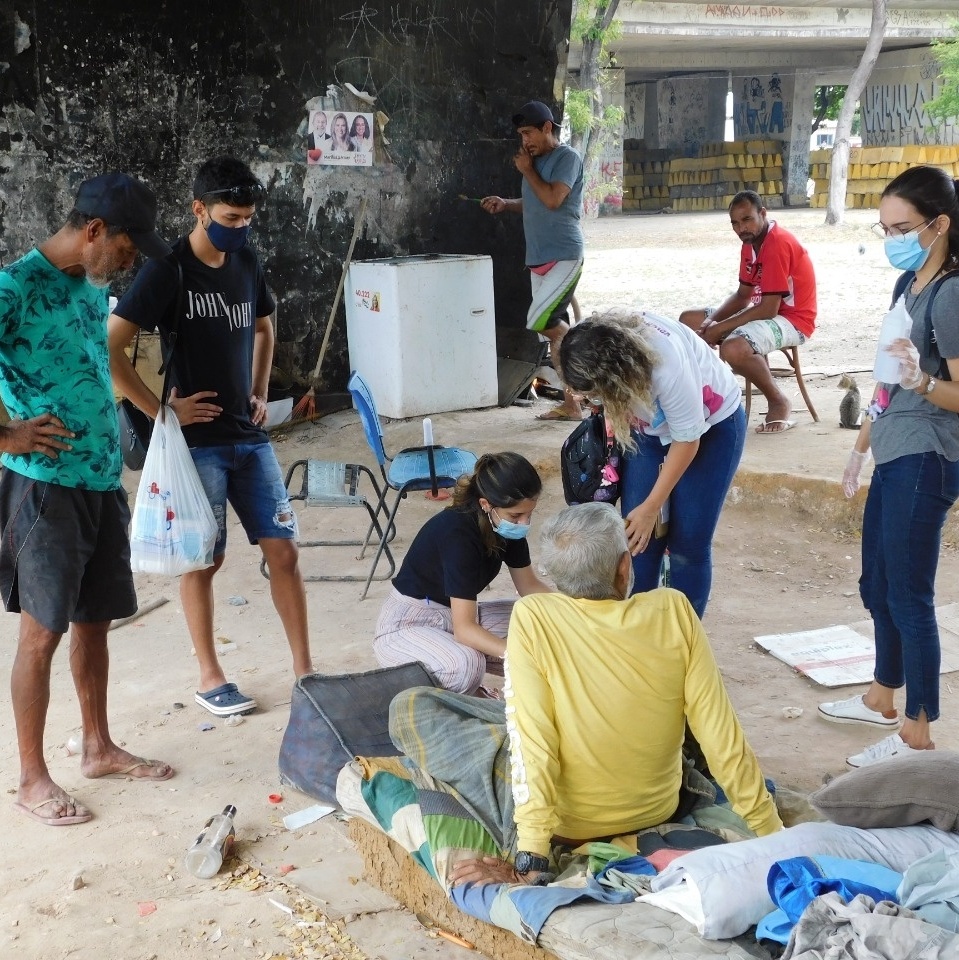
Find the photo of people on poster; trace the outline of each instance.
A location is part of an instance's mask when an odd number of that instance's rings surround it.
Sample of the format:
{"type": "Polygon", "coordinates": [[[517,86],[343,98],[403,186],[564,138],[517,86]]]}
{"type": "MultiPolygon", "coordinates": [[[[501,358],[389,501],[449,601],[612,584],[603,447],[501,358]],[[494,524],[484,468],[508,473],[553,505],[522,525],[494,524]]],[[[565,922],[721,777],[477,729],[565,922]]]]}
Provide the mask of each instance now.
{"type": "Polygon", "coordinates": [[[306,147],[308,165],[318,165],[373,166],[373,116],[370,114],[317,110],[310,113],[309,128],[306,147]]]}

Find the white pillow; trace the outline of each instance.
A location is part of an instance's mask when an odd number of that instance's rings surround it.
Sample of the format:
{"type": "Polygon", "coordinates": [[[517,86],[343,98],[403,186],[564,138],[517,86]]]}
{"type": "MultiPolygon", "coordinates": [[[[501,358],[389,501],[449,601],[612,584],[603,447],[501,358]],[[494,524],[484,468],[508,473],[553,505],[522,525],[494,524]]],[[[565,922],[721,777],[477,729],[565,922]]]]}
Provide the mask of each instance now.
{"type": "MultiPolygon", "coordinates": [[[[947,833],[926,825],[868,830],[828,823],[804,823],[768,836],[693,851],[673,861],[650,882],[654,893],[690,879],[701,900],[701,915],[705,919],[699,934],[707,939],[724,939],[738,936],[759,922],[774,906],[768,895],[766,881],[770,866],[777,861],[799,856],[825,855],[875,862],[902,873],[915,861],[936,850],[959,850],[959,834],[947,833]]],[[[670,910],[668,903],[657,902],[658,906],[670,910]]]]}

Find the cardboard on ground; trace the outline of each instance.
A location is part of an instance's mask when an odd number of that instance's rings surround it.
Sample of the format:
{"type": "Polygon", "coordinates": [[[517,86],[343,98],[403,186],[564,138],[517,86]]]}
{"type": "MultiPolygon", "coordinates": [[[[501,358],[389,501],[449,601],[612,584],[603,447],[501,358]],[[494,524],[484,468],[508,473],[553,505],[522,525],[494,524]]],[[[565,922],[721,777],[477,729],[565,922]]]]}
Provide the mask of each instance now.
{"type": "MultiPolygon", "coordinates": [[[[866,620],[847,625],[841,625],[787,634],[775,634],[756,637],[755,642],[778,659],[793,667],[820,685],[831,687],[868,683],[872,680],[875,660],[872,620],[866,620]]],[[[940,673],[959,672],[959,604],[950,604],[936,609],[939,627],[942,658],[940,673]]]]}

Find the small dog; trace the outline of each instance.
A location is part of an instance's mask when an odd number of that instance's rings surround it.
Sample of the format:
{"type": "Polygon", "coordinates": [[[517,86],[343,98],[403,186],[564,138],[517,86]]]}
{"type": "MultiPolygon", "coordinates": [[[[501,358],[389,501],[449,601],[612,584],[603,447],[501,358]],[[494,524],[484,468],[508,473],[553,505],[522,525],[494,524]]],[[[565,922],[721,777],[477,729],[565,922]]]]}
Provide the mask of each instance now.
{"type": "Polygon", "coordinates": [[[839,411],[840,415],[840,427],[857,430],[861,429],[861,419],[862,413],[860,392],[856,381],[849,375],[844,373],[840,378],[838,384],[839,389],[846,391],[840,403],[839,411]]]}

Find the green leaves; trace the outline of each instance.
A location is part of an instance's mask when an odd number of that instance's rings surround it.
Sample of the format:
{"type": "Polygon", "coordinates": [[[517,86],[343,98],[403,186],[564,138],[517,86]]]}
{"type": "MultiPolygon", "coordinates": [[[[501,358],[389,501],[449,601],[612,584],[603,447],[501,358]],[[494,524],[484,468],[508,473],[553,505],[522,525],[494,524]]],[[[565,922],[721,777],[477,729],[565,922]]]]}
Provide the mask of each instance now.
{"type": "Polygon", "coordinates": [[[952,25],[953,37],[933,40],[932,47],[940,66],[940,73],[944,86],[936,97],[926,102],[925,109],[930,117],[940,122],[959,116],[959,21],[954,21],[952,25]]]}

